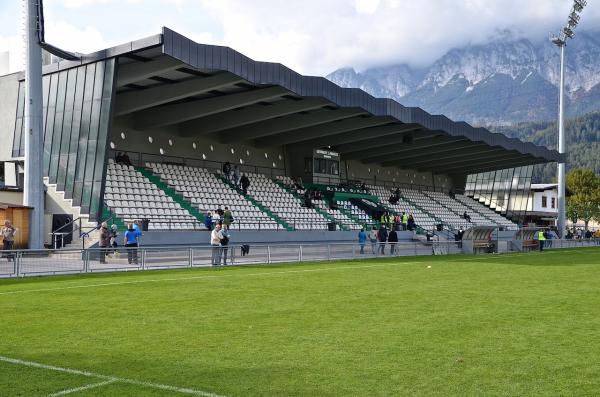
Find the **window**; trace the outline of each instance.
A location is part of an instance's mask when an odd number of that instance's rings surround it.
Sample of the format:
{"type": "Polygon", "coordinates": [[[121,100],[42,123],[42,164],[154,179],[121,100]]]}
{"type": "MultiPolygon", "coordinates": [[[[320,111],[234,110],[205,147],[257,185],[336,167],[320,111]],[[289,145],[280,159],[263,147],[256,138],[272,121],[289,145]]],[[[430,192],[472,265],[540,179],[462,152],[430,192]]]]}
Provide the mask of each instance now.
{"type": "Polygon", "coordinates": [[[542,205],[541,203],[542,208],[547,208],[547,196],[542,196],[542,205]]]}
{"type": "Polygon", "coordinates": [[[557,198],[553,197],[551,199],[551,208],[554,209],[556,208],[556,199],[557,198]]]}

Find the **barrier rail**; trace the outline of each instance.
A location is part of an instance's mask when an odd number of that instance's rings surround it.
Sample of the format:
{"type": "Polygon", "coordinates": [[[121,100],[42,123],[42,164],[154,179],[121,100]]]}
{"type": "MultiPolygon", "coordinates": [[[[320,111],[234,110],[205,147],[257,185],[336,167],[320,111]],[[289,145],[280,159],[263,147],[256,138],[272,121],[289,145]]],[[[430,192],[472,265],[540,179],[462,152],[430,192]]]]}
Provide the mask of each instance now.
{"type": "MultiPolygon", "coordinates": [[[[225,257],[227,265],[248,265],[293,262],[390,257],[461,254],[463,250],[460,242],[446,241],[434,241],[432,242],[401,242],[393,244],[367,243],[363,244],[353,243],[256,245],[250,246],[247,254],[242,253],[242,245],[234,245],[226,247],[194,246],[145,247],[108,249],[22,250],[0,251],[0,278],[120,271],[135,271],[161,269],[204,267],[211,267],[216,253],[222,261],[225,257]]],[[[552,244],[546,244],[546,250],[583,247],[600,247],[600,239],[594,240],[551,240],[552,244]]],[[[507,241],[507,249],[500,252],[521,252],[510,247],[514,246],[507,241]]]]}

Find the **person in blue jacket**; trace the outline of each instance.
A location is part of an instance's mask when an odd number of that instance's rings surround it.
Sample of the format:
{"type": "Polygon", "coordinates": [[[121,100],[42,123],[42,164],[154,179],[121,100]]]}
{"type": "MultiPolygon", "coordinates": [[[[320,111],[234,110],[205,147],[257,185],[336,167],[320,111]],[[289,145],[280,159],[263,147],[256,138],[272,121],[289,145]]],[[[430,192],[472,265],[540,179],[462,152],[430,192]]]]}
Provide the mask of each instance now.
{"type": "Polygon", "coordinates": [[[128,264],[138,264],[137,248],[138,246],[139,238],[142,234],[140,231],[135,229],[135,223],[130,223],[127,230],[124,235],[124,244],[127,249],[128,255],[128,264]]]}
{"type": "Polygon", "coordinates": [[[209,210],[205,216],[205,218],[204,223],[206,228],[210,231],[212,231],[213,225],[213,221],[211,212],[209,210]]]}
{"type": "Polygon", "coordinates": [[[363,228],[362,227],[360,231],[358,234],[358,239],[360,246],[360,254],[364,254],[364,248],[366,243],[367,237],[367,235],[363,228]]]}

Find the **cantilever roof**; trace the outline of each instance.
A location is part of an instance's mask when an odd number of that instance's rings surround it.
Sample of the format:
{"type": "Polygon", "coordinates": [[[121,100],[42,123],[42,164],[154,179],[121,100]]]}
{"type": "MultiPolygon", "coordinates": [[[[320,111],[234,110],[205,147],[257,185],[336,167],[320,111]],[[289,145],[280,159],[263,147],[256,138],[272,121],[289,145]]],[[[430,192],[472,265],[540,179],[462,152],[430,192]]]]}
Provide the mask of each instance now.
{"type": "Polygon", "coordinates": [[[80,62],[67,61],[45,67],[45,73],[117,56],[119,62],[115,116],[133,117],[139,129],[173,126],[183,135],[199,134],[212,137],[222,142],[247,141],[257,146],[290,145],[319,147],[330,146],[341,153],[342,159],[356,159],[364,162],[454,174],[464,174],[555,161],[564,161],[564,156],[555,151],[481,128],[476,128],[464,122],[455,122],[442,115],[432,115],[417,107],[406,107],[391,99],[374,97],[362,90],[354,88],[343,88],[322,77],[304,76],[281,64],[255,61],[228,47],[199,44],[167,28],[160,34],[87,55],[80,62]]]}

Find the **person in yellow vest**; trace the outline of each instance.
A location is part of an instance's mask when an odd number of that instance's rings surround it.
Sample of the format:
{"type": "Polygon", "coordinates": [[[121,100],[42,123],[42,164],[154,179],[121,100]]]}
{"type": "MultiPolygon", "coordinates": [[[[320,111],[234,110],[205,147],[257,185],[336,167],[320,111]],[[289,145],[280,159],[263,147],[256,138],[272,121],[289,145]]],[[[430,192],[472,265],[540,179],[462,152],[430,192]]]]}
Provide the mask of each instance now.
{"type": "Polygon", "coordinates": [[[538,233],[539,251],[543,251],[545,243],[546,238],[543,230],[540,230],[536,233],[538,233]]]}
{"type": "Polygon", "coordinates": [[[402,217],[402,227],[405,232],[407,230],[407,226],[409,217],[407,213],[405,212],[403,212],[402,217]]]}
{"type": "Polygon", "coordinates": [[[381,216],[380,221],[381,225],[385,225],[387,222],[387,213],[383,213],[381,216]]]}
{"type": "Polygon", "coordinates": [[[390,230],[393,229],[394,223],[394,217],[393,213],[389,213],[388,218],[388,223],[387,221],[390,230]]]}

